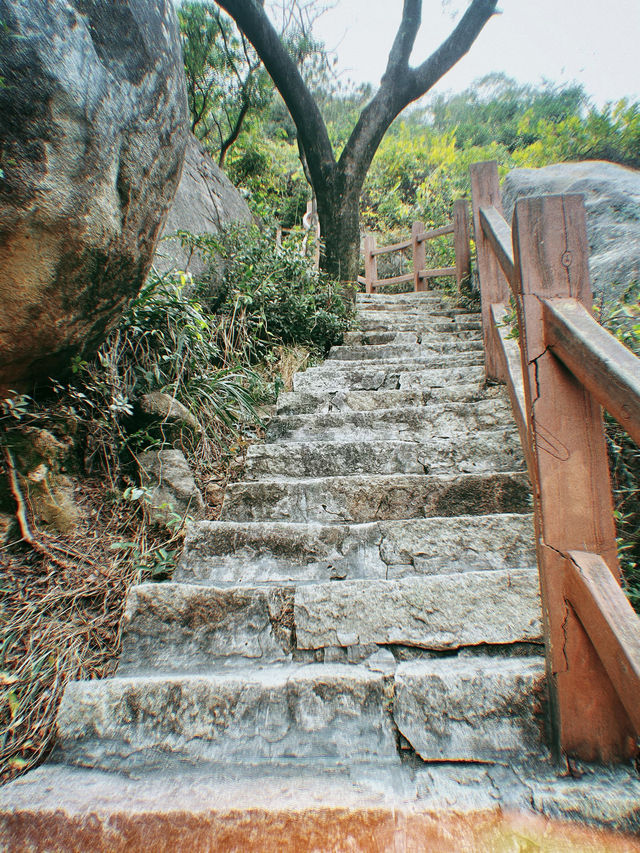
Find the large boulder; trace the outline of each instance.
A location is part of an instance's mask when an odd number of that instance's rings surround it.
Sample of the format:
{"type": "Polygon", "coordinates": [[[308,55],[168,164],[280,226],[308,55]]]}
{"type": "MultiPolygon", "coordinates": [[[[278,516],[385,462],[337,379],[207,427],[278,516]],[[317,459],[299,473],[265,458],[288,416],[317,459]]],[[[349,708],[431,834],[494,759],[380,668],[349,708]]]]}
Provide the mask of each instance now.
{"type": "Polygon", "coordinates": [[[0,78],[0,199],[0,389],[25,388],[34,381],[65,372],[74,355],[90,356],[100,345],[146,277],[157,240],[180,177],[187,137],[187,107],[178,29],[172,0],[0,0],[0,78]]]}
{"type": "Polygon", "coordinates": [[[502,194],[505,217],[510,221],[517,197],[548,194],[583,194],[587,216],[587,227],[590,249],[590,271],[592,284],[596,298],[615,299],[633,282],[640,280],[640,172],[604,161],[586,161],[577,163],[564,163],[537,169],[517,169],[510,172],[503,181],[502,194]]]}
{"type": "Polygon", "coordinates": [[[190,134],[180,183],[165,223],[162,238],[157,247],[154,268],[161,273],[174,269],[184,270],[196,275],[203,271],[204,263],[198,252],[190,252],[174,235],[179,231],[186,231],[195,235],[219,233],[232,224],[246,224],[252,222],[252,216],[246,201],[194,136],[190,134]]]}

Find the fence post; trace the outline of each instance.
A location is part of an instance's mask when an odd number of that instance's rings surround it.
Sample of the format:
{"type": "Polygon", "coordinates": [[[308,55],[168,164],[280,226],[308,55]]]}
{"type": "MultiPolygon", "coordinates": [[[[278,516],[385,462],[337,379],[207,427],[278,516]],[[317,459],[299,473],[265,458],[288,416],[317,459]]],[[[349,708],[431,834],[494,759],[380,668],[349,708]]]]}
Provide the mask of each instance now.
{"type": "Polygon", "coordinates": [[[501,371],[496,342],[493,338],[490,313],[492,304],[509,302],[510,287],[480,225],[479,212],[480,207],[493,206],[502,214],[502,209],[497,164],[496,160],[470,165],[472,197],[473,219],[480,287],[485,359],[485,373],[487,379],[504,379],[501,371]]]}
{"type": "Polygon", "coordinates": [[[425,269],[426,261],[426,246],[424,240],[418,240],[418,236],[424,234],[426,229],[422,222],[414,222],[412,226],[412,246],[414,279],[414,291],[417,292],[423,290],[427,290],[427,280],[423,281],[420,277],[419,273],[425,269]]]}
{"type": "Polygon", "coordinates": [[[581,383],[557,360],[545,342],[541,298],[573,297],[590,309],[592,299],[588,268],[588,245],[582,196],[548,196],[540,198],[525,198],[517,201],[513,222],[513,241],[521,355],[528,423],[530,470],[534,496],[537,553],[543,602],[547,663],[555,746],[566,754],[586,760],[610,762],[629,758],[635,751],[634,729],[599,658],[565,596],[566,554],[571,550],[599,553],[619,579],[611,489],[601,410],[581,383]]]}
{"type": "Polygon", "coordinates": [[[373,293],[375,288],[375,283],[378,277],[377,272],[377,256],[371,254],[376,247],[376,239],[375,235],[367,234],[364,238],[363,250],[364,256],[365,277],[366,287],[366,293],[373,293]]]}
{"type": "Polygon", "coordinates": [[[454,240],[457,290],[460,294],[462,283],[470,277],[470,251],[468,207],[466,199],[457,199],[454,203],[453,210],[454,240]]]}

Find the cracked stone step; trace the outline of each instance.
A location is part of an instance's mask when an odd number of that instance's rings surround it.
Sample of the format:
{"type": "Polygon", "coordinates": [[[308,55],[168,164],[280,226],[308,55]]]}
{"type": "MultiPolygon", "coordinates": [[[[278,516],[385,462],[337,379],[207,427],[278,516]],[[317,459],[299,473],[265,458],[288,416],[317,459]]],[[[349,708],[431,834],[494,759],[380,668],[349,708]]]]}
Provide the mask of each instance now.
{"type": "Polygon", "coordinates": [[[412,359],[421,358],[444,353],[461,353],[482,352],[484,345],[481,339],[474,340],[467,338],[463,340],[459,340],[449,337],[437,339],[423,336],[420,343],[410,344],[394,344],[333,346],[327,357],[329,361],[360,361],[367,360],[412,359]]]}
{"type": "Polygon", "coordinates": [[[453,402],[433,403],[426,407],[381,409],[367,412],[334,412],[296,415],[277,415],[270,420],[267,430],[267,442],[282,441],[291,442],[302,441],[409,440],[424,441],[437,438],[449,438],[456,441],[465,441],[469,435],[477,431],[512,426],[510,404],[502,396],[491,399],[465,403],[453,402]]]}
{"type": "Polygon", "coordinates": [[[434,320],[428,317],[422,319],[418,317],[403,319],[402,315],[397,318],[387,315],[377,314],[373,316],[358,317],[357,323],[360,333],[364,335],[405,334],[427,335],[432,334],[449,334],[455,337],[460,337],[466,331],[476,333],[481,330],[481,323],[473,319],[469,320],[463,319],[457,321],[453,318],[442,316],[434,320]]]}
{"type": "Polygon", "coordinates": [[[411,346],[421,343],[424,337],[427,341],[432,339],[438,342],[443,342],[447,340],[482,340],[482,330],[476,323],[473,328],[463,328],[459,329],[450,325],[443,328],[425,330],[421,332],[414,330],[377,332],[353,331],[345,332],[343,336],[343,345],[348,346],[379,346],[384,345],[411,346]]]}
{"type": "Polygon", "coordinates": [[[294,610],[297,645],[301,650],[335,646],[354,646],[360,644],[395,644],[433,650],[444,650],[483,645],[505,645],[518,642],[541,642],[541,617],[538,574],[535,569],[510,569],[424,577],[411,577],[395,580],[358,580],[310,584],[296,588],[294,610]]]}
{"type": "Polygon", "coordinates": [[[127,598],[123,622],[122,651],[117,676],[143,676],[164,673],[203,674],[253,666],[263,667],[286,663],[322,650],[325,656],[341,649],[356,663],[373,655],[372,666],[395,666],[394,656],[386,649],[386,660],[379,660],[379,646],[391,645],[434,651],[481,645],[504,646],[515,643],[534,643],[540,640],[539,606],[537,572],[531,569],[512,569],[390,580],[378,579],[263,587],[242,586],[223,588],[176,582],[133,586],[127,598]],[[491,608],[500,609],[491,616],[491,608]]]}
{"type": "Polygon", "coordinates": [[[314,436],[300,437],[285,444],[254,444],[249,447],[243,472],[243,481],[277,478],[312,478],[353,474],[389,474],[412,473],[416,474],[475,473],[519,470],[525,468],[518,433],[514,427],[488,430],[472,430],[466,434],[459,431],[445,438],[439,436],[420,440],[420,433],[414,441],[367,439],[318,441],[314,436]]]}
{"type": "Polygon", "coordinates": [[[276,411],[277,415],[320,414],[332,411],[356,412],[375,411],[381,409],[406,408],[422,407],[436,403],[448,401],[455,402],[476,402],[482,399],[500,398],[505,399],[503,389],[499,386],[482,387],[479,382],[449,386],[437,387],[426,390],[339,391],[322,393],[300,392],[290,391],[281,393],[278,398],[276,411]]]}
{"type": "Polygon", "coordinates": [[[57,720],[57,760],[65,763],[109,770],[165,767],[172,761],[196,764],[207,762],[253,765],[298,764],[303,761],[326,765],[355,762],[397,763],[396,733],[391,714],[394,678],[356,665],[324,664],[292,665],[252,668],[222,675],[166,675],[71,682],[66,686],[57,720]]]}
{"type": "Polygon", "coordinates": [[[394,709],[394,718],[400,731],[422,759],[428,761],[506,762],[519,763],[546,755],[544,732],[546,709],[545,661],[543,657],[460,657],[455,658],[416,661],[400,664],[396,671],[394,709]]]}
{"type": "Polygon", "coordinates": [[[182,557],[174,575],[175,580],[201,584],[286,583],[365,578],[398,578],[410,575],[450,574],[468,571],[528,567],[536,566],[532,515],[496,514],[378,522],[350,525],[309,523],[202,521],[188,525],[182,557]]]}
{"type": "Polygon", "coordinates": [[[190,673],[215,671],[226,666],[245,666],[251,662],[261,665],[289,662],[295,645],[293,619],[294,587],[253,588],[246,586],[222,589],[175,582],[142,584],[132,587],[128,594],[122,622],[122,649],[118,665],[118,675],[151,674],[154,670],[165,673],[183,670],[190,673]]]}
{"type": "Polygon", "coordinates": [[[348,390],[431,390],[437,387],[454,387],[484,380],[484,367],[480,364],[473,364],[466,361],[459,363],[454,355],[451,364],[443,366],[443,362],[437,361],[430,365],[410,362],[400,362],[393,364],[381,364],[346,362],[333,362],[329,368],[325,365],[308,368],[305,372],[296,373],[293,378],[293,391],[304,391],[317,394],[348,390]]]}
{"type": "Polygon", "coordinates": [[[232,483],[227,488],[220,519],[230,521],[281,521],[304,522],[311,521],[361,523],[370,521],[510,512],[529,512],[531,503],[529,483],[525,474],[520,472],[501,472],[488,475],[358,475],[347,477],[327,477],[303,480],[270,480],[232,483]]]}

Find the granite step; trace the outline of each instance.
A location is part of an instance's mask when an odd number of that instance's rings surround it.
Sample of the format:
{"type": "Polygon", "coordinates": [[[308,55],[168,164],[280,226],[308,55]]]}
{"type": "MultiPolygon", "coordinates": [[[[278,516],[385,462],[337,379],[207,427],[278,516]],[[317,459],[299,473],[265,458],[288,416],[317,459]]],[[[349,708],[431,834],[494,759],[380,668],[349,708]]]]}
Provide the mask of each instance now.
{"type": "MultiPolygon", "coordinates": [[[[439,652],[475,646],[508,646],[515,643],[539,643],[541,639],[538,575],[534,569],[499,569],[458,574],[400,578],[314,582],[264,587],[238,586],[221,588],[176,582],[137,585],[129,591],[123,619],[122,649],[117,676],[181,672],[191,674],[212,673],[253,664],[260,667],[287,663],[308,652],[328,654],[342,648],[345,661],[361,663],[382,645],[439,652]]],[[[384,659],[385,665],[395,666],[393,653],[384,659]]]]}
{"type": "Polygon", "coordinates": [[[466,403],[451,402],[433,403],[428,406],[384,409],[364,412],[333,412],[293,415],[276,415],[269,421],[267,432],[267,442],[326,441],[414,440],[419,441],[441,438],[463,441],[474,432],[512,425],[509,404],[503,397],[466,403]]]}
{"type": "Polygon", "coordinates": [[[175,674],[123,677],[69,683],[62,698],[57,723],[57,746],[54,758],[67,764],[109,770],[162,768],[164,772],[173,764],[294,765],[311,761],[319,766],[342,764],[355,760],[379,764],[398,763],[395,728],[392,719],[393,675],[354,665],[328,664],[276,664],[263,669],[251,666],[224,674],[175,674]]]}
{"type": "Polygon", "coordinates": [[[305,391],[318,394],[346,390],[429,390],[436,387],[454,387],[484,380],[484,368],[475,357],[471,359],[452,356],[451,359],[434,359],[428,363],[402,362],[377,364],[369,362],[333,362],[330,367],[324,365],[309,368],[305,371],[295,374],[293,381],[293,391],[305,391]]]}
{"type": "Polygon", "coordinates": [[[181,559],[174,575],[176,581],[215,585],[293,583],[347,579],[382,578],[395,579],[411,575],[453,574],[470,571],[530,567],[535,566],[535,551],[532,516],[528,514],[495,514],[373,522],[351,525],[311,523],[208,521],[193,522],[188,527],[181,559]]]}
{"type": "MultiPolygon", "coordinates": [[[[521,446],[516,427],[472,430],[466,433],[459,428],[447,436],[424,437],[424,431],[416,433],[411,441],[373,437],[356,437],[343,440],[320,441],[318,435],[306,434],[286,443],[257,444],[250,446],[246,456],[242,479],[248,481],[276,478],[311,478],[357,474],[419,474],[476,473],[519,470],[524,468],[521,446]]],[[[329,432],[340,434],[340,429],[329,432]]]]}
{"type": "Polygon", "coordinates": [[[480,381],[449,386],[448,385],[422,390],[340,391],[321,393],[284,391],[278,397],[276,409],[277,415],[327,413],[331,411],[356,412],[375,411],[379,409],[408,408],[422,407],[436,403],[447,401],[458,402],[475,402],[481,399],[504,398],[504,390],[498,386],[482,387],[480,381]]]}
{"type": "Polygon", "coordinates": [[[438,328],[421,331],[412,330],[376,332],[354,331],[345,332],[343,336],[343,345],[350,346],[375,346],[388,345],[411,346],[421,343],[423,339],[439,341],[454,340],[481,340],[482,336],[481,328],[476,323],[474,328],[457,328],[452,325],[442,328],[438,328]]]}
{"type": "Polygon", "coordinates": [[[525,474],[520,472],[501,472],[492,474],[430,475],[362,475],[294,480],[277,479],[228,484],[220,519],[230,521],[288,521],[297,522],[318,521],[326,523],[362,523],[370,521],[510,512],[529,512],[531,504],[529,483],[525,474]]]}
{"type": "Polygon", "coordinates": [[[420,335],[421,341],[409,344],[349,345],[332,347],[328,355],[328,361],[350,361],[404,359],[418,359],[439,354],[483,352],[483,340],[466,338],[462,340],[458,340],[449,335],[440,337],[420,335]]]}

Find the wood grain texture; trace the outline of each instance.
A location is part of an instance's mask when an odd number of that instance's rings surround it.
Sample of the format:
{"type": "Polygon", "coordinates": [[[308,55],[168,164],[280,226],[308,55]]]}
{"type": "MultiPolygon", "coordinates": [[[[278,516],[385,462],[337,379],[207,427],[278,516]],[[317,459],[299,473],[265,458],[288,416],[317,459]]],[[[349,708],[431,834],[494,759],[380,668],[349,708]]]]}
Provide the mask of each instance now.
{"type": "Polygon", "coordinates": [[[420,270],[419,275],[421,279],[426,279],[443,276],[454,275],[456,274],[456,267],[452,266],[453,267],[447,267],[431,269],[424,269],[420,270]]]}
{"type": "Polygon", "coordinates": [[[493,329],[497,344],[496,350],[501,361],[501,369],[504,376],[523,451],[529,468],[529,443],[523,378],[519,347],[517,341],[509,338],[509,328],[505,321],[510,313],[504,304],[491,305],[491,316],[493,329]]]}
{"type": "Polygon", "coordinates": [[[494,207],[482,207],[480,211],[480,221],[484,236],[490,244],[507,281],[512,287],[514,279],[514,266],[511,229],[498,210],[494,207]]]}
{"type": "Polygon", "coordinates": [[[459,294],[463,282],[469,279],[471,272],[471,263],[469,229],[469,217],[467,201],[464,199],[458,199],[454,202],[453,213],[454,247],[455,252],[456,270],[457,289],[459,294]]]}
{"type": "Polygon", "coordinates": [[[640,359],[630,351],[596,321],[580,302],[572,299],[543,301],[543,315],[545,327],[545,342],[599,402],[620,424],[636,442],[640,444],[640,359]]]}
{"type": "Polygon", "coordinates": [[[375,288],[375,284],[377,280],[377,259],[373,253],[376,247],[376,239],[374,235],[367,234],[364,238],[363,246],[366,288],[366,293],[373,293],[375,288]]]}
{"type": "Polygon", "coordinates": [[[424,224],[420,222],[414,222],[412,226],[413,277],[414,279],[414,291],[417,292],[426,287],[420,276],[420,270],[423,269],[426,263],[426,250],[422,236],[425,230],[424,224]]]}
{"type": "Polygon", "coordinates": [[[438,228],[427,230],[422,225],[422,231],[417,236],[418,242],[422,242],[452,233],[454,233],[454,223],[453,222],[438,228]]]}
{"type": "Polygon", "coordinates": [[[566,586],[568,598],[597,652],[636,732],[640,732],[640,620],[606,564],[598,555],[585,552],[570,551],[567,563],[566,586]]]}
{"type": "Polygon", "coordinates": [[[495,161],[473,164],[470,168],[472,195],[473,221],[480,283],[483,331],[485,350],[485,370],[487,379],[498,380],[505,378],[500,374],[500,360],[491,328],[490,308],[491,304],[508,303],[510,291],[509,285],[489,242],[485,236],[480,223],[480,207],[494,207],[502,216],[502,210],[497,165],[495,161]]]}
{"type": "Polygon", "coordinates": [[[570,549],[598,553],[619,579],[611,489],[600,407],[583,386],[546,347],[541,299],[575,298],[588,310],[592,298],[587,266],[588,250],[583,201],[579,195],[520,199],[516,205],[513,224],[514,259],[521,352],[534,498],[538,563],[540,569],[548,671],[559,745],[564,752],[588,760],[618,761],[628,757],[634,733],[597,655],[574,612],[565,600],[565,557],[570,549]],[[585,699],[585,690],[589,690],[588,712],[576,713],[577,705],[585,699]]]}

